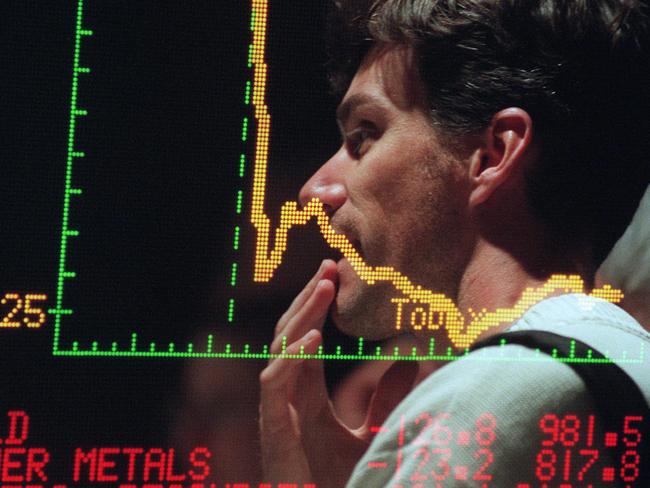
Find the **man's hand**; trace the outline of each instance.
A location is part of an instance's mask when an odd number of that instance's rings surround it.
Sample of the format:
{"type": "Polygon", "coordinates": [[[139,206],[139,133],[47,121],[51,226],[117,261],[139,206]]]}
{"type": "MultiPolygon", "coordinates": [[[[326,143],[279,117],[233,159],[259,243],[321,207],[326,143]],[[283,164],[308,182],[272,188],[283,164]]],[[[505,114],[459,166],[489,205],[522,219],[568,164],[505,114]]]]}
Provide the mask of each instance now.
{"type": "MultiPolygon", "coordinates": [[[[302,483],[315,482],[319,488],[344,487],[355,465],[365,451],[371,439],[370,426],[380,425],[400,401],[410,390],[417,371],[417,362],[395,363],[384,375],[379,383],[363,426],[355,430],[348,429],[336,416],[327,394],[322,361],[313,360],[277,358],[272,360],[260,376],[261,390],[260,420],[263,462],[265,481],[275,483],[302,483]]],[[[325,260],[316,274],[296,298],[277,324],[271,350],[275,354],[281,353],[283,337],[286,337],[286,354],[299,354],[302,348],[305,354],[315,354],[322,341],[322,329],[330,306],[335,297],[337,276],[336,264],[330,260],[325,260]]]]}

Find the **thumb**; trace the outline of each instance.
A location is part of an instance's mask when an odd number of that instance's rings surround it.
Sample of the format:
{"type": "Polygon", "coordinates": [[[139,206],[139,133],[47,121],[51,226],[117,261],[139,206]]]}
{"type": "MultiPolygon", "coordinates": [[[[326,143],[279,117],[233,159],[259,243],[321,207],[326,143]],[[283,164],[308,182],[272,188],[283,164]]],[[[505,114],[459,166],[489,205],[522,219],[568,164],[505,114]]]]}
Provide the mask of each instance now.
{"type": "MultiPolygon", "coordinates": [[[[366,419],[365,427],[368,429],[372,426],[378,426],[384,423],[384,422],[390,414],[406,396],[412,390],[414,382],[419,370],[419,364],[414,361],[396,361],[382,376],[372,397],[370,403],[368,415],[366,419]]],[[[369,435],[369,431],[365,433],[369,435]]]]}

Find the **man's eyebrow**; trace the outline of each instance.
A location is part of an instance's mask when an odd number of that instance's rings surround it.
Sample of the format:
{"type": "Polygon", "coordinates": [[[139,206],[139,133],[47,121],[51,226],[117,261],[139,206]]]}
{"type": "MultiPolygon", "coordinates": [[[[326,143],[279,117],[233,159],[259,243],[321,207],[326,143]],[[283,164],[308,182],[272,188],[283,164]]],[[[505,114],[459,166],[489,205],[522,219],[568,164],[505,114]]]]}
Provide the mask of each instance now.
{"type": "Polygon", "coordinates": [[[383,106],[382,100],[379,97],[362,93],[358,93],[346,98],[338,107],[336,111],[336,117],[339,124],[340,125],[344,124],[354,110],[359,106],[369,104],[383,106]]]}

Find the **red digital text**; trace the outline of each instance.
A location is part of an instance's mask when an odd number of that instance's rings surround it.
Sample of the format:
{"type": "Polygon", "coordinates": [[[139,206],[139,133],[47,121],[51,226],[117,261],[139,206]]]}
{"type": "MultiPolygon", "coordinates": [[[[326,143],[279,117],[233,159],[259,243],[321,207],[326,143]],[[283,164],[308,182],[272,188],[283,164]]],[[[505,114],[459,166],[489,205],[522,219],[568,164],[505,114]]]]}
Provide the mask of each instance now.
{"type": "Polygon", "coordinates": [[[497,441],[496,430],[497,422],[495,416],[490,413],[484,413],[474,420],[474,425],[470,428],[456,431],[451,427],[453,418],[451,413],[444,412],[436,414],[424,412],[411,421],[413,425],[407,425],[405,417],[401,418],[398,432],[391,432],[385,427],[373,427],[371,430],[379,435],[397,435],[397,456],[393,463],[382,461],[368,461],[368,469],[392,470],[403,483],[392,488],[421,487],[429,486],[442,487],[455,480],[472,482],[482,488],[487,488],[489,483],[493,478],[490,468],[495,459],[491,447],[497,441]],[[468,452],[473,462],[469,463],[456,462],[459,450],[468,452]],[[403,465],[407,459],[407,455],[411,457],[409,464],[416,467],[410,472],[404,472],[403,465]],[[405,448],[408,443],[408,455],[405,448]]]}
{"type": "MultiPolygon", "coordinates": [[[[561,415],[550,413],[543,416],[539,421],[539,428],[544,437],[535,459],[535,475],[543,486],[550,486],[549,482],[555,483],[561,482],[564,487],[571,488],[572,482],[581,486],[588,482],[596,486],[606,483],[622,482],[629,486],[639,478],[641,459],[639,447],[643,441],[642,427],[648,420],[641,416],[626,415],[622,417],[620,431],[597,433],[598,419],[596,415],[581,416],[573,414],[561,415]]],[[[530,488],[529,484],[522,484],[517,488],[530,488]]]]}
{"type": "MultiPolygon", "coordinates": [[[[518,482],[515,488],[594,488],[600,486],[622,486],[633,488],[639,478],[642,461],[640,447],[645,440],[643,432],[647,429],[645,422],[650,420],[639,415],[622,415],[617,431],[604,432],[597,415],[548,413],[539,418],[536,426],[537,432],[531,431],[531,439],[540,439],[540,445],[530,447],[530,463],[515,468],[525,473],[522,478],[531,480],[518,482]]],[[[399,426],[392,430],[384,426],[371,428],[377,435],[394,436],[397,442],[396,456],[391,459],[384,458],[368,461],[367,469],[392,471],[398,483],[391,488],[422,488],[428,486],[442,488],[460,481],[482,488],[500,486],[496,458],[492,449],[497,443],[497,419],[492,413],[483,413],[468,426],[466,418],[459,424],[449,412],[433,413],[424,412],[414,418],[401,417],[399,426]]],[[[509,460],[503,458],[501,468],[509,460]]]]}
{"type": "Polygon", "coordinates": [[[43,447],[29,447],[27,443],[30,431],[30,416],[23,410],[12,410],[7,413],[7,418],[4,429],[0,428],[0,488],[69,488],[99,486],[118,488],[317,488],[315,484],[285,483],[249,483],[245,482],[219,483],[208,481],[209,475],[214,472],[212,454],[207,447],[197,447],[183,456],[172,448],[150,447],[99,447],[75,448],[72,454],[72,479],[71,483],[49,480],[46,470],[51,460],[50,452],[43,447]]]}
{"type": "Polygon", "coordinates": [[[7,484],[41,482],[47,481],[46,467],[50,460],[50,453],[44,447],[27,447],[25,443],[28,439],[30,419],[24,411],[15,410],[7,412],[8,419],[6,436],[0,437],[0,482],[7,484]]]}
{"type": "Polygon", "coordinates": [[[184,471],[178,471],[178,458],[174,449],[131,447],[94,447],[89,449],[77,448],[74,454],[74,464],[73,481],[78,482],[122,482],[143,481],[170,482],[203,481],[209,476],[211,470],[209,461],[212,456],[209,450],[204,447],[197,447],[190,452],[187,465],[192,466],[184,471]]]}

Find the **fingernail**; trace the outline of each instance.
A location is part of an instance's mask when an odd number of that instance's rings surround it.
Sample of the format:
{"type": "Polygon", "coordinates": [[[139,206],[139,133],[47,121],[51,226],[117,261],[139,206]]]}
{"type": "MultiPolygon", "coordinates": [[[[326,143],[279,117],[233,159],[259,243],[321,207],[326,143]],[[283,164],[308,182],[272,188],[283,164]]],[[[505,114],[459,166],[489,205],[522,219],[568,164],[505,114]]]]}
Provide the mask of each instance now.
{"type": "Polygon", "coordinates": [[[323,260],[320,265],[319,269],[318,269],[317,273],[320,273],[323,269],[325,264],[325,260],[323,260]]]}

